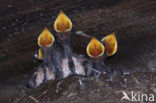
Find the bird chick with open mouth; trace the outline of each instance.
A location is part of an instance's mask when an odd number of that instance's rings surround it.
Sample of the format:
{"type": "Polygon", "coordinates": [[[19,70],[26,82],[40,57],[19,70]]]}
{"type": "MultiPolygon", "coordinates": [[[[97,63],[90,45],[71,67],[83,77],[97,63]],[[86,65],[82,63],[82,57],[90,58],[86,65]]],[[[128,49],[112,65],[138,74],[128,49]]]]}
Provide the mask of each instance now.
{"type": "Polygon", "coordinates": [[[59,45],[63,55],[62,62],[62,66],[63,76],[64,78],[70,75],[75,74],[81,75],[85,75],[85,71],[81,63],[81,59],[77,58],[77,57],[73,52],[71,44],[72,42],[72,37],[74,33],[72,32],[72,28],[73,26],[71,21],[66,14],[62,11],[61,10],[56,20],[55,19],[54,28],[55,32],[56,30],[56,35],[58,38],[58,42],[57,42],[59,45]]]}
{"type": "Polygon", "coordinates": [[[59,39],[64,40],[69,40],[71,35],[71,31],[73,26],[72,27],[72,22],[71,21],[66,14],[62,11],[59,12],[61,13],[59,13],[57,18],[56,19],[54,23],[54,29],[56,32],[59,38],[59,39]]]}
{"type": "Polygon", "coordinates": [[[52,80],[50,79],[55,79],[55,75],[53,70],[52,72],[53,69],[48,68],[51,66],[49,66],[52,60],[51,59],[51,55],[50,51],[51,51],[53,47],[52,46],[55,40],[53,36],[47,28],[46,27],[40,35],[39,34],[38,40],[38,44],[40,48],[39,51],[39,59],[42,59],[43,60],[42,64],[38,67],[38,69],[33,75],[29,81],[28,84],[30,87],[34,87],[39,86],[43,81],[52,80]]]}
{"type": "Polygon", "coordinates": [[[54,23],[55,36],[54,34],[54,37],[47,28],[45,28],[38,38],[38,44],[40,48],[39,50],[39,54],[38,58],[43,60],[37,71],[35,72],[27,84],[31,87],[36,87],[40,85],[42,83],[47,81],[48,80],[52,80],[65,78],[71,75],[77,74],[75,75],[90,76],[96,74],[100,75],[100,71],[104,70],[105,66],[104,61],[104,55],[105,49],[108,56],[111,56],[115,54],[117,50],[117,43],[116,39],[115,34],[112,34],[105,37],[100,41],[94,37],[91,39],[87,47],[86,51],[88,55],[91,59],[88,59],[81,55],[74,54],[72,48],[71,43],[72,45],[72,38],[74,34],[72,30],[73,26],[71,21],[66,14],[62,11],[60,11],[60,12],[54,23]]]}

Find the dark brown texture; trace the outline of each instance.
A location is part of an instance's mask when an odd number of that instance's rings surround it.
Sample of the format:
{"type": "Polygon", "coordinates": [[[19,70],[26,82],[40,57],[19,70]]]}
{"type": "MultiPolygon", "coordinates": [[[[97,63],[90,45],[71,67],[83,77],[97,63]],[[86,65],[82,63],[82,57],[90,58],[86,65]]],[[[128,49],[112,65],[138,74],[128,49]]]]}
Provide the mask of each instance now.
{"type": "MultiPolygon", "coordinates": [[[[34,68],[38,66],[39,62],[34,58],[34,54],[38,51],[37,40],[38,36],[44,28],[44,27],[48,27],[52,33],[54,33],[53,26],[55,20],[60,10],[63,10],[69,17],[72,21],[74,30],[76,31],[80,30],[92,36],[96,36],[98,38],[105,36],[113,32],[116,32],[118,43],[118,50],[116,55],[106,60],[106,64],[111,66],[111,68],[121,68],[125,70],[141,72],[146,72],[141,74],[145,77],[139,77],[140,81],[143,81],[139,88],[144,91],[146,91],[143,86],[150,85],[150,89],[155,87],[156,82],[154,81],[155,75],[150,72],[156,72],[156,5],[156,0],[72,0],[32,0],[1,0],[0,3],[0,66],[0,100],[3,103],[10,101],[11,103],[18,98],[15,94],[21,93],[21,90],[27,90],[25,85],[27,80],[32,74],[34,68]],[[147,80],[147,83],[145,82],[143,80],[147,80]],[[151,73],[151,79],[149,76],[151,73]],[[155,85],[152,87],[151,85],[155,85]]],[[[83,96],[74,97],[75,102],[91,102],[91,100],[97,101],[92,97],[95,96],[98,101],[111,103],[114,103],[121,98],[113,96],[114,99],[110,99],[109,96],[112,93],[121,89],[119,86],[108,91],[107,86],[105,86],[101,91],[100,97],[94,95],[98,92],[94,91],[92,95],[90,91],[84,90],[83,96]],[[101,100],[100,98],[106,98],[101,100]]],[[[79,36],[75,36],[73,43],[74,52],[80,54],[86,54],[86,47],[90,40],[86,38],[79,36]]],[[[51,100],[58,102],[65,101],[68,103],[73,101],[73,99],[69,99],[68,96],[62,96],[61,93],[58,95],[54,93],[51,100]]],[[[95,81],[88,80],[87,86],[88,85],[93,82],[95,81]]],[[[43,91],[44,87],[35,91],[43,91]]],[[[94,90],[94,86],[89,86],[90,89],[94,90]]],[[[33,92],[29,92],[34,95],[38,95],[41,93],[36,94],[33,92]]],[[[51,91],[55,91],[55,88],[51,88],[51,91]]],[[[66,90],[70,93],[70,89],[63,89],[66,90]]],[[[76,85],[76,78],[73,85],[76,85]]],[[[66,87],[73,87],[70,84],[66,87]]],[[[133,87],[127,87],[128,89],[132,88],[133,91],[133,87]]],[[[79,96],[82,93],[77,92],[79,96]]],[[[62,84],[67,85],[67,82],[62,84]]],[[[120,84],[120,78],[118,82],[120,84]]],[[[46,98],[46,99],[47,101],[50,99],[46,98]]],[[[134,79],[129,79],[132,81],[134,79]]],[[[132,86],[133,82],[131,82],[132,86]]]]}

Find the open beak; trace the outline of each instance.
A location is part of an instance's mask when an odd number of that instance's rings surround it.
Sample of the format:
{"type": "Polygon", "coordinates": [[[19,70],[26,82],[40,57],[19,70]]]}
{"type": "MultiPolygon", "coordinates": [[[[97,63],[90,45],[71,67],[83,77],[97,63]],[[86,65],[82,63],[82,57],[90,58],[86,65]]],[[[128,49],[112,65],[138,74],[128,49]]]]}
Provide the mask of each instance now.
{"type": "Polygon", "coordinates": [[[90,42],[87,47],[86,51],[89,56],[95,58],[97,58],[103,55],[104,53],[104,49],[105,51],[104,45],[94,37],[93,36],[90,42]]]}
{"type": "Polygon", "coordinates": [[[71,35],[72,23],[71,21],[63,11],[60,11],[60,12],[56,20],[55,21],[54,25],[54,29],[57,33],[58,37],[62,40],[69,40],[71,35]]]}
{"type": "Polygon", "coordinates": [[[53,44],[55,39],[54,38],[53,36],[47,28],[46,27],[40,35],[39,34],[38,41],[38,45],[41,47],[49,47],[53,44]]]}
{"type": "Polygon", "coordinates": [[[38,51],[38,58],[39,60],[43,60],[43,54],[40,48],[38,51]]]}
{"type": "Polygon", "coordinates": [[[107,36],[101,39],[103,40],[100,40],[104,43],[106,50],[106,52],[107,56],[111,56],[115,54],[117,52],[117,48],[118,46],[116,38],[115,33],[111,33],[113,34],[110,34],[107,36]]]}
{"type": "Polygon", "coordinates": [[[55,31],[60,32],[70,31],[72,28],[72,22],[71,21],[63,11],[60,11],[60,12],[56,20],[55,19],[54,27],[55,31]]]}

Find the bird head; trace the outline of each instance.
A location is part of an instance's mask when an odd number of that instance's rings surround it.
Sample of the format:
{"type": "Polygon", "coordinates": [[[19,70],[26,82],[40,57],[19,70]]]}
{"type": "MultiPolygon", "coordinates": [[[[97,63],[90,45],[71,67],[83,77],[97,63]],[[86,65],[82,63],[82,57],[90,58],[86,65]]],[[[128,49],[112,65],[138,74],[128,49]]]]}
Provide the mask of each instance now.
{"type": "Polygon", "coordinates": [[[106,50],[106,54],[107,56],[111,56],[115,54],[117,52],[117,48],[118,46],[116,38],[115,33],[113,33],[106,36],[107,37],[102,38],[101,42],[105,45],[106,50]]]}
{"type": "Polygon", "coordinates": [[[72,28],[72,22],[71,21],[66,14],[62,11],[59,12],[61,13],[59,13],[57,18],[56,19],[54,23],[54,29],[57,33],[58,37],[62,40],[66,39],[70,39],[71,34],[70,36],[71,33],[70,32],[72,28]]]}
{"type": "Polygon", "coordinates": [[[49,47],[53,45],[54,41],[55,40],[53,36],[47,28],[46,27],[40,35],[39,34],[38,41],[38,45],[41,47],[49,47]]]}
{"type": "Polygon", "coordinates": [[[87,47],[86,51],[88,55],[89,56],[93,58],[97,58],[103,55],[104,53],[104,49],[105,51],[104,45],[94,37],[93,36],[87,47]]]}

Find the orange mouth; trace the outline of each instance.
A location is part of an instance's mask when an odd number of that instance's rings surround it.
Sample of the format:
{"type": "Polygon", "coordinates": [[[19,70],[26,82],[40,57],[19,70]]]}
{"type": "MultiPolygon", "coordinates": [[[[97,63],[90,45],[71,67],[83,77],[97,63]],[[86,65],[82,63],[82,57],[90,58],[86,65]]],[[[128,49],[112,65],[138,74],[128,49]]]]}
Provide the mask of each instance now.
{"type": "Polygon", "coordinates": [[[39,34],[38,40],[38,44],[40,47],[44,47],[51,46],[54,42],[54,37],[53,36],[47,28],[46,27],[40,35],[39,34]]]}
{"type": "Polygon", "coordinates": [[[106,50],[106,52],[107,56],[111,56],[115,54],[117,51],[117,46],[118,46],[116,38],[115,33],[111,33],[113,34],[110,34],[102,39],[101,41],[104,43],[106,50]]]}
{"type": "Polygon", "coordinates": [[[63,32],[68,31],[72,29],[72,22],[71,21],[63,11],[60,11],[60,12],[56,20],[55,19],[54,27],[55,31],[59,32],[63,32]]]}
{"type": "Polygon", "coordinates": [[[88,55],[91,57],[96,58],[97,58],[103,55],[104,53],[104,49],[105,49],[102,43],[98,41],[95,37],[93,37],[87,47],[87,51],[86,49],[88,55]]]}

